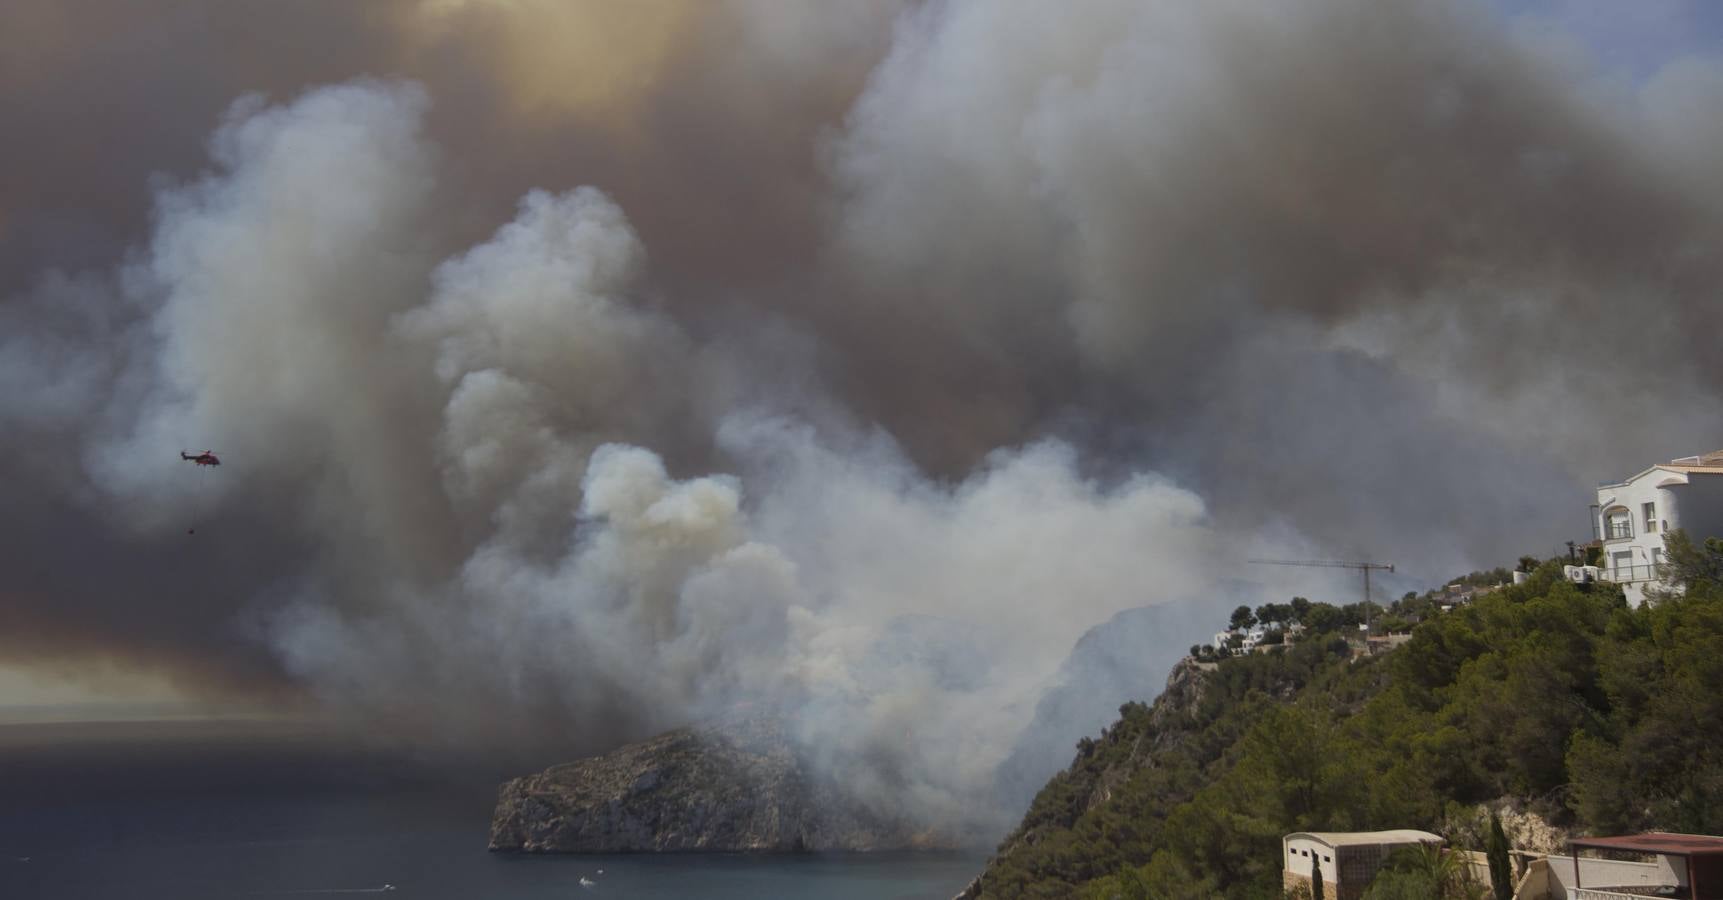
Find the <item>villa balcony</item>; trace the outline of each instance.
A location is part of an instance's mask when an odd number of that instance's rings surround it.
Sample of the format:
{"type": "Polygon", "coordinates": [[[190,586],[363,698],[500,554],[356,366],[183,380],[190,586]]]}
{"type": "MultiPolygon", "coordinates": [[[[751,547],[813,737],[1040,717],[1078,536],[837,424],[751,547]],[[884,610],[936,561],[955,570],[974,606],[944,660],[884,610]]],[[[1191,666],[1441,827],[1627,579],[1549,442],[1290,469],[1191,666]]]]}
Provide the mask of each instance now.
{"type": "Polygon", "coordinates": [[[1663,580],[1667,566],[1663,564],[1641,564],[1637,565],[1615,566],[1599,569],[1601,579],[1617,583],[1652,582],[1663,580]]]}

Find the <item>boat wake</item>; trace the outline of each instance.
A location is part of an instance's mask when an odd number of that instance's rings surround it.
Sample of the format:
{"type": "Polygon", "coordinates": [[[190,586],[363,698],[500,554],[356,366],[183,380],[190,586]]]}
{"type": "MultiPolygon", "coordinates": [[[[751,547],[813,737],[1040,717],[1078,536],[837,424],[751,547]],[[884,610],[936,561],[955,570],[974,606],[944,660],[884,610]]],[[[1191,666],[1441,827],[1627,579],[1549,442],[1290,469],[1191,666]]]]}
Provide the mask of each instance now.
{"type": "Polygon", "coordinates": [[[260,892],[255,892],[250,896],[286,896],[332,894],[369,894],[391,892],[398,889],[392,884],[386,883],[379,887],[367,888],[335,888],[291,890],[260,892]]]}

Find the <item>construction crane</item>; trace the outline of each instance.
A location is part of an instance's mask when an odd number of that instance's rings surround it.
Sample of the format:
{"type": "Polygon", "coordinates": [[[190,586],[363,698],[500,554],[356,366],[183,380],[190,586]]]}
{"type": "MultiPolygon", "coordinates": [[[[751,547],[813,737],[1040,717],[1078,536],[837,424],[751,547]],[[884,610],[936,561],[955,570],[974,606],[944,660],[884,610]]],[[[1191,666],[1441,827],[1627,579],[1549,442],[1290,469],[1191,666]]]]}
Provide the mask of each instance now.
{"type": "Polygon", "coordinates": [[[1343,568],[1360,570],[1363,576],[1364,610],[1366,621],[1366,635],[1370,627],[1371,593],[1370,583],[1372,570],[1379,570],[1391,573],[1395,571],[1395,565],[1366,562],[1326,561],[1318,560],[1282,560],[1252,559],[1247,562],[1258,564],[1303,567],[1334,568],[1343,568]]]}

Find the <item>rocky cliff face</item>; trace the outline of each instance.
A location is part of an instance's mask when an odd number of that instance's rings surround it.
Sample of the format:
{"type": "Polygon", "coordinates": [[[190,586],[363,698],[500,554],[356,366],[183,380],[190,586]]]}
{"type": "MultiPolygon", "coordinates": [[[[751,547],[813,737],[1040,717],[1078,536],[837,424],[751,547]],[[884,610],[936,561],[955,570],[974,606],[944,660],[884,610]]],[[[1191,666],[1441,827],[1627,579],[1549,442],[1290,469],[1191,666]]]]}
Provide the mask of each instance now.
{"type": "Polygon", "coordinates": [[[1024,810],[1048,779],[1070,764],[1072,747],[1081,737],[1092,736],[1117,718],[1120,705],[1128,701],[1150,702],[1154,700],[1172,665],[1193,642],[1203,640],[1213,617],[1208,605],[1185,601],[1128,609],[1094,627],[1079,640],[1036,705],[1033,718],[999,768],[997,779],[1003,800],[1011,809],[1024,810]]]}
{"type": "Polygon", "coordinates": [[[1151,755],[1185,741],[1191,734],[1186,725],[1204,698],[1208,685],[1204,667],[1186,657],[1172,667],[1164,689],[1150,707],[1146,722],[1137,729],[1123,730],[1116,723],[1111,736],[1103,733],[1102,742],[1112,741],[1118,752],[1097,754],[1095,741],[1080,743],[1076,760],[1046,785],[1019,827],[1005,839],[985,870],[953,900],[974,900],[998,895],[988,881],[1012,855],[1031,850],[1049,835],[1070,829],[1082,814],[1111,800],[1115,791],[1148,762],[1151,755]]]}
{"type": "Polygon", "coordinates": [[[869,813],[810,771],[776,719],[756,718],[712,727],[679,729],[601,756],[552,767],[544,772],[512,780],[501,787],[491,829],[490,849],[507,851],[585,853],[653,851],[755,851],[872,850],[947,847],[951,841],[869,813]]]}

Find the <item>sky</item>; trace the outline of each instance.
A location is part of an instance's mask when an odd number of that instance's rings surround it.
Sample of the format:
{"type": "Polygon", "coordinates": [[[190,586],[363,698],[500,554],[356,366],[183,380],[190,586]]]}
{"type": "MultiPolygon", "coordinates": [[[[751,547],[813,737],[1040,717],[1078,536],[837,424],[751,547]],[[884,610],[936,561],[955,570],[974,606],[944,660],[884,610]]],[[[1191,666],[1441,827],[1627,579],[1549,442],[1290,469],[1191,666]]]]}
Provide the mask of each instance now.
{"type": "Polygon", "coordinates": [[[157,682],[141,684],[133,683],[122,685],[84,682],[29,668],[0,668],[0,688],[8,705],[35,707],[74,707],[119,701],[156,702],[177,700],[177,694],[170,686],[157,682]]]}
{"type": "Polygon", "coordinates": [[[1682,58],[1713,56],[1723,42],[1723,10],[1702,0],[1649,0],[1645,2],[1623,3],[1607,0],[1501,0],[1495,5],[1506,20],[1507,27],[1578,45],[1593,58],[1595,65],[1606,73],[1632,80],[1643,80],[1682,58]]]}
{"type": "Polygon", "coordinates": [[[0,463],[0,705],[115,694],[114,671],[193,702],[305,710],[464,754],[528,746],[582,754],[742,708],[779,710],[822,763],[863,795],[964,827],[1060,661],[1086,629],[1139,605],[1226,612],[1295,594],[1350,601],[1351,578],[1246,564],[1260,557],[1392,561],[1399,593],[1586,539],[1592,484],[1722,444],[1717,356],[1723,81],[1720,13],[1700,2],[1309,0],[802,3],[773,0],[262,2],[40,2],[0,9],[0,463]],[[199,471],[179,455],[208,448],[223,466],[199,471]]]}

